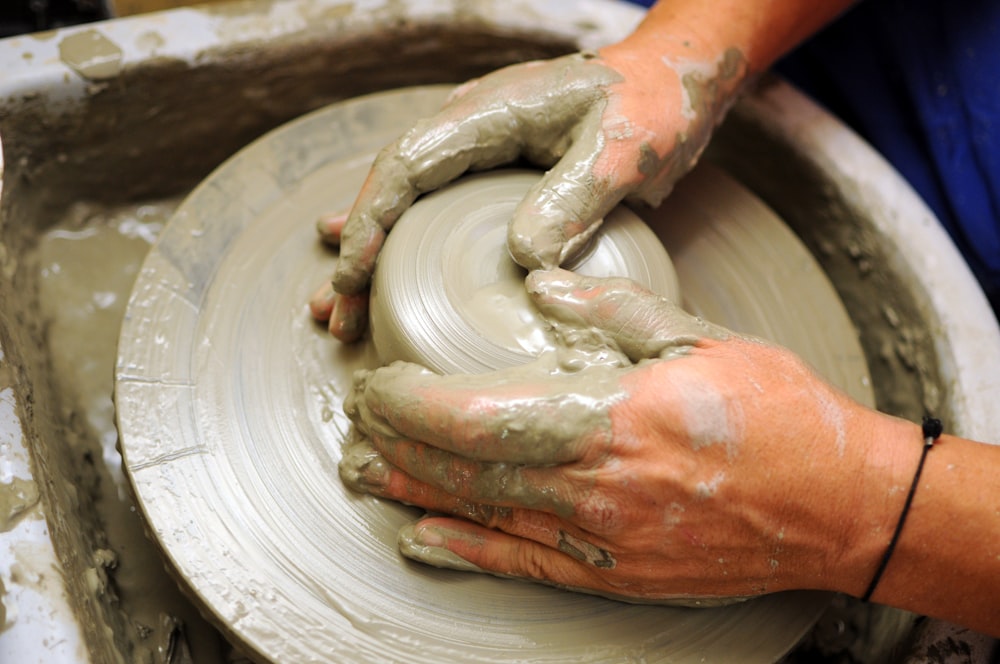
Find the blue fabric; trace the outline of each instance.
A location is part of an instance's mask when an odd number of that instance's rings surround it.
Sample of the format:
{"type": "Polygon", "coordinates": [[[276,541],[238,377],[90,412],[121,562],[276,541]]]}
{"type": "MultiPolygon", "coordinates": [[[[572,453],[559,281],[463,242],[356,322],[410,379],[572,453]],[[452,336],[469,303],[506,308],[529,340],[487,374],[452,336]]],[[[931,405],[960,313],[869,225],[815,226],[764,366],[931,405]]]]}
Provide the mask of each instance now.
{"type": "Polygon", "coordinates": [[[1000,4],[994,0],[966,0],[946,6],[942,0],[866,0],[781,62],[777,69],[847,122],[888,159],[933,209],[970,265],[997,312],[1000,304],[1000,4]]]}
{"type": "MultiPolygon", "coordinates": [[[[1000,311],[1000,3],[995,0],[964,0],[946,5],[943,0],[865,0],[778,64],[776,69],[850,125],[890,161],[932,208],[970,265],[996,311],[1000,311]]],[[[647,7],[653,0],[632,0],[647,7]]]]}

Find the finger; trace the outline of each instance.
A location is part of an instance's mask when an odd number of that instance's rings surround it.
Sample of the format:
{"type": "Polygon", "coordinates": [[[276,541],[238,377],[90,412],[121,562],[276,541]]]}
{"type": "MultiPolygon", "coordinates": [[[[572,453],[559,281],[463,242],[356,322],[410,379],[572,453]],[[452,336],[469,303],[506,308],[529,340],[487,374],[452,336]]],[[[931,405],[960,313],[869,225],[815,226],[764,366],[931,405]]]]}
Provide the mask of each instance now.
{"type": "Polygon", "coordinates": [[[469,169],[481,170],[511,162],[523,153],[531,160],[548,167],[565,152],[580,116],[575,109],[587,107],[603,95],[601,85],[615,76],[604,67],[588,73],[586,86],[573,84],[588,59],[580,56],[569,56],[549,62],[524,63],[493,73],[466,89],[434,116],[420,121],[402,137],[379,153],[344,226],[341,239],[341,259],[334,277],[334,287],[339,293],[352,294],[366,288],[385,234],[417,196],[453,180],[469,169]]]}
{"type": "Polygon", "coordinates": [[[672,302],[645,289],[633,281],[622,278],[600,278],[581,276],[565,270],[534,271],[526,278],[526,286],[536,305],[546,318],[555,323],[572,327],[595,328],[605,331],[631,360],[670,356],[699,344],[706,339],[724,340],[732,335],[729,331],[685,312],[672,302]]]}
{"type": "Polygon", "coordinates": [[[335,289],[340,293],[353,294],[366,288],[386,234],[419,194],[439,187],[453,180],[471,168],[486,168],[512,161],[520,154],[521,142],[515,120],[501,99],[486,108],[463,99],[434,116],[419,122],[402,137],[379,153],[342,229],[340,258],[333,280],[335,289]]]}
{"type": "MultiPolygon", "coordinates": [[[[341,231],[340,254],[332,281],[335,290],[341,294],[352,295],[367,289],[377,256],[385,240],[387,230],[395,221],[398,214],[380,208],[385,186],[378,184],[378,177],[390,178],[390,173],[379,173],[389,169],[379,165],[378,157],[365,181],[341,231]]],[[[407,205],[415,198],[416,192],[404,191],[399,192],[399,200],[407,205]]],[[[406,187],[406,182],[389,179],[393,186],[406,187]]]]}
{"type": "Polygon", "coordinates": [[[463,570],[482,571],[509,577],[527,579],[567,588],[604,591],[610,589],[609,583],[601,576],[618,563],[610,551],[560,531],[558,549],[532,540],[475,524],[444,517],[430,517],[402,529],[398,539],[401,552],[409,558],[440,567],[463,570]]]}
{"type": "Polygon", "coordinates": [[[516,208],[508,229],[508,248],[514,260],[529,270],[555,268],[577,253],[598,229],[605,215],[621,201],[624,194],[594,180],[593,169],[600,142],[596,138],[601,129],[594,122],[584,121],[577,132],[577,138],[554,167],[532,187],[516,208]]]}
{"type": "Polygon", "coordinates": [[[419,480],[398,469],[390,462],[367,440],[359,440],[346,448],[339,465],[340,476],[346,485],[356,491],[422,508],[435,513],[446,514],[472,521],[489,528],[497,528],[553,546],[557,546],[559,530],[563,528],[560,517],[534,510],[500,506],[467,500],[419,480]]]}
{"type": "Polygon", "coordinates": [[[363,334],[367,324],[369,300],[367,291],[352,295],[335,294],[328,322],[328,330],[336,338],[345,343],[350,343],[359,339],[363,334]]]}
{"type": "Polygon", "coordinates": [[[335,294],[331,282],[326,282],[309,298],[309,307],[311,314],[315,320],[322,322],[326,322],[330,319],[335,303],[335,294]]]}
{"type": "Polygon", "coordinates": [[[324,215],[317,220],[316,227],[322,241],[330,245],[335,247],[340,245],[342,231],[347,219],[347,213],[336,213],[334,214],[324,215]]]}
{"type": "Polygon", "coordinates": [[[414,365],[399,362],[367,374],[354,387],[352,419],[361,429],[376,430],[387,427],[407,438],[421,441],[470,459],[481,461],[504,461],[534,465],[564,463],[583,458],[585,453],[598,454],[607,449],[611,441],[610,407],[626,397],[618,383],[619,373],[596,366],[584,384],[573,376],[543,376],[526,378],[524,373],[515,369],[474,376],[438,376],[414,365]]]}
{"type": "Polygon", "coordinates": [[[477,503],[460,498],[410,476],[396,468],[378,452],[368,439],[361,439],[346,447],[338,468],[341,479],[347,486],[355,491],[393,500],[404,504],[417,506],[430,511],[461,517],[494,528],[511,513],[511,509],[477,503]]]}
{"type": "Polygon", "coordinates": [[[404,439],[393,439],[374,434],[370,440],[371,444],[390,464],[410,477],[467,501],[503,507],[525,508],[555,514],[564,518],[570,518],[575,512],[571,497],[574,492],[554,467],[526,466],[514,463],[474,461],[428,445],[404,439]]]}

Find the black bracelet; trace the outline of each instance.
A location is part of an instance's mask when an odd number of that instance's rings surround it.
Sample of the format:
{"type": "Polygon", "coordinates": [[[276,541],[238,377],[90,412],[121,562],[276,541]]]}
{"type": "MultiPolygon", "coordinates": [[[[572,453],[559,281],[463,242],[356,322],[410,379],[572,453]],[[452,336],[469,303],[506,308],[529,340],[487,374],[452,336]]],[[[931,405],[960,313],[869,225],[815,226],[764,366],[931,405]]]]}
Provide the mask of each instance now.
{"type": "Polygon", "coordinates": [[[942,433],[943,426],[940,420],[924,416],[922,424],[923,446],[918,465],[898,522],[887,549],[873,578],[862,598],[866,602],[870,600],[885,570],[897,544],[913,499],[924,465],[928,453],[942,433]]]}

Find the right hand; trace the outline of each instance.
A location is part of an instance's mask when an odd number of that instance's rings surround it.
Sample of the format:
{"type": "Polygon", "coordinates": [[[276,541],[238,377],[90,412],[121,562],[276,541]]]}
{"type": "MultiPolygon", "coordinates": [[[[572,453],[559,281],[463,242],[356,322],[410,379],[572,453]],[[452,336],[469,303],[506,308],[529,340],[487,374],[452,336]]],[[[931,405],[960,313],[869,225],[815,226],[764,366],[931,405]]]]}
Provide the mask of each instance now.
{"type": "Polygon", "coordinates": [[[354,489],[426,509],[431,513],[400,533],[403,555],[435,565],[529,579],[564,587],[639,601],[669,601],[704,605],[786,589],[813,588],[860,593],[872,574],[897,517],[920,450],[920,427],[866,409],[823,381],[789,350],[740,336],[689,315],[672,303],[624,279],[594,279],[557,270],[531,272],[526,282],[534,302],[547,320],[577,339],[594,335],[629,358],[620,365],[603,364],[556,375],[537,368],[514,367],[488,374],[442,376],[403,361],[369,372],[358,372],[344,408],[356,426],[340,465],[341,477],[354,489]]]}
{"type": "Polygon", "coordinates": [[[714,62],[699,62],[679,39],[674,57],[646,46],[633,46],[628,40],[593,53],[583,53],[511,66],[459,87],[437,115],[423,120],[378,155],[349,215],[320,221],[320,233],[328,242],[340,244],[340,257],[333,280],[314,295],[310,303],[315,318],[328,321],[331,334],[347,343],[361,336],[367,319],[367,291],[375,262],[388,231],[418,195],[444,185],[469,170],[485,170],[521,158],[550,169],[519,204],[509,227],[508,243],[513,259],[528,269],[550,269],[558,266],[595,232],[604,215],[625,198],[656,206],[693,166],[747,75],[747,65],[733,49],[714,62]]]}

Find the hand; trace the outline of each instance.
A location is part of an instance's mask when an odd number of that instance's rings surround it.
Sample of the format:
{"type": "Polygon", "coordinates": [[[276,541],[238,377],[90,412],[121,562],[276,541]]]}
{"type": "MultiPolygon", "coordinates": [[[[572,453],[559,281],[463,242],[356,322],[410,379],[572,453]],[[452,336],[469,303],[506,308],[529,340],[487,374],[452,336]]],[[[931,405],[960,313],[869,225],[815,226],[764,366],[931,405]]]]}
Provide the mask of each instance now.
{"type": "Polygon", "coordinates": [[[575,374],[550,375],[527,367],[481,376],[438,376],[413,365],[398,364],[360,375],[345,407],[355,423],[357,438],[342,461],[341,475],[353,488],[451,516],[424,518],[401,534],[403,554],[437,565],[525,578],[574,589],[643,601],[683,601],[702,604],[793,588],[815,588],[860,593],[873,572],[899,510],[919,449],[919,428],[864,408],[822,381],[790,351],[739,336],[695,318],[627,280],[589,280],[561,270],[529,274],[528,287],[541,311],[561,328],[595,329],[632,360],[621,366],[596,366],[575,374]],[[887,448],[871,442],[907,441],[887,448]]]}
{"type": "Polygon", "coordinates": [[[748,68],[735,48],[718,57],[701,56],[679,42],[665,54],[646,47],[630,47],[628,40],[595,53],[581,53],[550,60],[511,66],[460,87],[437,115],[422,121],[378,155],[349,216],[338,218],[332,233],[328,222],[320,222],[323,238],[340,244],[341,253],[332,285],[323,287],[311,300],[313,315],[329,322],[330,333],[344,341],[353,341],[363,333],[367,314],[367,287],[386,233],[419,194],[439,187],[469,170],[487,169],[522,158],[551,169],[518,205],[509,228],[509,247],[515,260],[529,269],[557,267],[596,230],[603,217],[624,198],[657,205],[693,166],[746,77],[748,68]]]}

